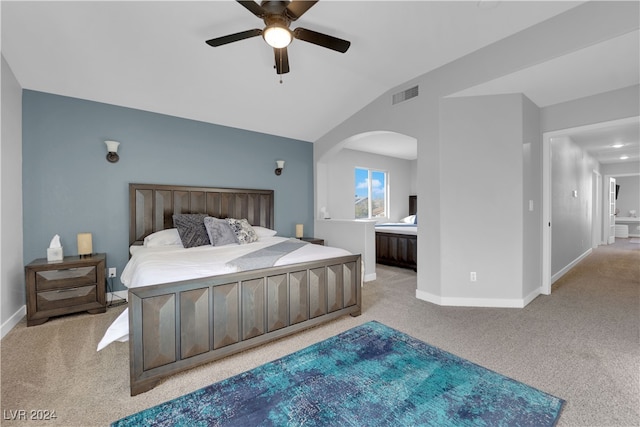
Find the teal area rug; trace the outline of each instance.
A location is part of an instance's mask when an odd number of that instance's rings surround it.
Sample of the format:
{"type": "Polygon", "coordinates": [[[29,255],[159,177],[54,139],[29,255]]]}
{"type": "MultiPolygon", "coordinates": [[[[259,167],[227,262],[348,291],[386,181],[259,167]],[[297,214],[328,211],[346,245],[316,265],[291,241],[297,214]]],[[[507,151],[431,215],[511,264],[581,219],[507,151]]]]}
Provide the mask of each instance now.
{"type": "Polygon", "coordinates": [[[369,322],[275,361],[114,422],[112,426],[299,426],[534,426],[554,426],[565,401],[446,352],[377,322],[369,322]]]}

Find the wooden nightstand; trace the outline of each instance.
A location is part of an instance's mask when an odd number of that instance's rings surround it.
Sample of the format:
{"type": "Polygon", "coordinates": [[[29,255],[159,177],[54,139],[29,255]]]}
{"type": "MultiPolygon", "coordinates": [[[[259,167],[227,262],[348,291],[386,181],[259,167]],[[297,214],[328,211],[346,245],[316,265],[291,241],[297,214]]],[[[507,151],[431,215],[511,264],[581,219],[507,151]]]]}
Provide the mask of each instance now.
{"type": "Polygon", "coordinates": [[[305,241],[313,244],[324,245],[324,239],[317,238],[311,237],[301,237],[303,238],[299,238],[299,240],[305,241]]]}
{"type": "Polygon", "coordinates": [[[106,254],[94,254],[90,256],[68,256],[58,262],[48,262],[46,258],[36,259],[25,267],[27,306],[27,326],[39,325],[48,321],[49,317],[85,311],[93,314],[106,312],[105,276],[106,254]]]}

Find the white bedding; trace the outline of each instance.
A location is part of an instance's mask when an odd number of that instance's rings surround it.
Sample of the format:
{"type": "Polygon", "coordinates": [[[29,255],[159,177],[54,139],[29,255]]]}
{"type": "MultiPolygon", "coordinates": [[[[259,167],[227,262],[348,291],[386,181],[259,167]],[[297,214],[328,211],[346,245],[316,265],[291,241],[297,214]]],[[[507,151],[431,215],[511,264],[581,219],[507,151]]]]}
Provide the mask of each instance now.
{"type": "MultiPolygon", "coordinates": [[[[259,241],[243,245],[234,244],[215,247],[210,245],[186,249],[181,246],[138,247],[131,251],[132,256],[125,267],[121,276],[122,283],[129,288],[165,283],[236,272],[237,268],[226,265],[226,263],[240,256],[271,245],[282,242],[289,238],[272,236],[270,237],[261,237],[259,241]]],[[[351,253],[343,249],[312,244],[306,244],[300,248],[281,257],[274,265],[279,266],[330,258],[351,255],[351,253]]],[[[128,309],[125,309],[109,328],[98,345],[98,351],[115,341],[128,342],[128,309]]]]}
{"type": "Polygon", "coordinates": [[[405,223],[386,223],[382,224],[375,225],[375,231],[385,232],[398,234],[417,235],[417,225],[408,225],[405,223]]]}

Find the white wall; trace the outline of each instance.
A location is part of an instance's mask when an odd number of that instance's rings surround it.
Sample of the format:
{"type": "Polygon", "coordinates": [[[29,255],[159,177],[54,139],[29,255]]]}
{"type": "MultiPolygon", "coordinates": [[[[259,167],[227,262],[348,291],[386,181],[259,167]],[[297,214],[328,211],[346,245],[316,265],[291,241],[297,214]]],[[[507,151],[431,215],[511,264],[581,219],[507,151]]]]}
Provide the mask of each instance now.
{"type": "Polygon", "coordinates": [[[523,143],[522,148],[523,170],[523,196],[521,201],[523,220],[523,264],[522,279],[523,287],[522,296],[527,300],[542,291],[542,231],[543,223],[542,200],[542,134],[540,128],[540,109],[527,98],[523,96],[523,143]]]}
{"type": "Polygon", "coordinates": [[[26,314],[25,303],[24,266],[23,260],[22,181],[22,90],[12,71],[2,55],[1,60],[1,111],[0,184],[1,190],[0,213],[0,310],[1,338],[26,314]]]}
{"type": "MultiPolygon", "coordinates": [[[[399,86],[385,93],[314,143],[314,160],[320,163],[347,138],[358,133],[381,130],[398,132],[418,139],[417,185],[418,208],[421,218],[418,239],[418,291],[434,295],[443,295],[446,285],[443,278],[456,273],[447,270],[456,267],[443,256],[444,241],[454,238],[441,232],[442,216],[452,209],[443,202],[443,174],[451,172],[466,173],[460,165],[441,162],[442,143],[439,126],[439,102],[442,97],[575,51],[637,29],[639,8],[637,2],[622,2],[613,4],[606,2],[587,2],[575,8],[505,39],[499,41],[399,86]],[[390,101],[392,94],[416,85],[420,86],[420,96],[393,106],[390,101]]],[[[618,117],[634,107],[632,101],[620,106],[602,105],[594,113],[589,106],[576,112],[577,117],[560,111],[564,116],[555,121],[556,111],[550,107],[540,125],[546,130],[564,128],[569,119],[576,123],[593,123],[605,110],[618,117]]],[[[322,206],[334,189],[329,187],[327,177],[319,167],[316,177],[316,206],[322,206]]],[[[469,252],[479,253],[485,249],[485,241],[467,240],[469,252]]],[[[530,188],[524,181],[514,196],[523,204],[523,188],[530,188]]],[[[470,264],[472,260],[466,259],[463,263],[470,264]]],[[[528,174],[523,178],[530,179],[532,175],[528,174]]]]}
{"type": "Polygon", "coordinates": [[[337,247],[345,249],[354,254],[360,254],[364,272],[363,277],[363,281],[371,281],[376,279],[375,229],[375,220],[340,220],[332,219],[330,220],[316,220],[314,224],[315,232],[315,237],[321,238],[325,240],[325,245],[337,247]]]}
{"type": "MultiPolygon", "coordinates": [[[[623,163],[619,163],[607,164],[601,165],[601,173],[604,175],[618,176],[622,175],[639,174],[640,172],[640,162],[625,162],[623,163]]],[[[640,110],[640,106],[636,106],[636,110],[640,110]]],[[[638,96],[638,92],[636,92],[636,96],[638,96]]]]}
{"type": "Polygon", "coordinates": [[[566,129],[625,118],[638,116],[638,94],[640,90],[640,85],[628,87],[546,107],[542,109],[541,121],[544,132],[566,129]]]}
{"type": "Polygon", "coordinates": [[[523,167],[523,115],[521,94],[464,98],[443,99],[440,110],[441,166],[441,234],[447,237],[442,239],[442,303],[457,305],[514,305],[503,300],[517,300],[522,298],[523,230],[522,209],[523,167]],[[477,272],[477,282],[470,282],[470,272],[477,272]],[[490,302],[477,299],[498,300],[490,302]]]}
{"type": "Polygon", "coordinates": [[[354,171],[356,167],[374,169],[388,172],[389,200],[389,220],[394,222],[408,215],[408,197],[411,193],[411,187],[417,185],[411,182],[411,162],[412,161],[347,149],[343,149],[326,162],[328,186],[331,190],[331,197],[326,201],[326,206],[332,218],[343,219],[354,219],[355,215],[354,205],[355,185],[354,171]]]}
{"type": "Polygon", "coordinates": [[[411,161],[410,172],[410,195],[416,195],[418,191],[417,184],[417,159],[411,161]]]}
{"type": "Polygon", "coordinates": [[[568,137],[564,136],[551,139],[551,182],[552,190],[551,195],[552,251],[551,274],[555,276],[590,250],[592,246],[591,234],[592,230],[592,170],[599,170],[599,165],[595,160],[568,137]]]}

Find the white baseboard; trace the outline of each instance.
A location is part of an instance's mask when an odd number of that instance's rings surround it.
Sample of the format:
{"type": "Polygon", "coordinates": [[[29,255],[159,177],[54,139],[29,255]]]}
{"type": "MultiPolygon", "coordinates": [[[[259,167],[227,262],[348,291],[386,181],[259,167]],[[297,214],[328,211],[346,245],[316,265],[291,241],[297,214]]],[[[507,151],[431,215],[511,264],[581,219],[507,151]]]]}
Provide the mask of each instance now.
{"type": "Polygon", "coordinates": [[[442,306],[476,307],[505,308],[522,308],[532,300],[539,294],[539,290],[535,291],[535,296],[531,297],[531,294],[523,299],[511,299],[489,298],[477,298],[455,297],[443,297],[431,294],[420,290],[416,290],[416,298],[442,306]]]}
{"type": "Polygon", "coordinates": [[[375,281],[377,276],[376,273],[371,273],[369,274],[365,274],[364,277],[364,282],[375,281]]]}
{"type": "Polygon", "coordinates": [[[566,266],[558,272],[551,277],[551,284],[555,283],[559,279],[576,265],[583,259],[587,256],[592,253],[593,249],[591,248],[590,248],[581,255],[571,262],[566,266]]]}
{"type": "MultiPolygon", "coordinates": [[[[542,294],[542,288],[537,288],[523,298],[510,299],[492,298],[477,298],[455,297],[443,297],[419,290],[416,290],[416,298],[443,306],[482,307],[507,308],[523,308],[536,298],[537,296],[542,294]]],[[[565,267],[559,272],[552,276],[551,281],[552,284],[565,274],[578,263],[592,252],[592,249],[590,248],[577,258],[565,267]]]]}
{"type": "MultiPolygon", "coordinates": [[[[0,339],[4,338],[13,327],[15,327],[24,316],[26,316],[26,305],[24,305],[19,309],[6,321],[1,325],[0,330],[0,339]]],[[[128,295],[128,291],[114,291],[106,294],[106,299],[107,305],[112,302],[120,300],[127,300],[128,295]]]]}
{"type": "Polygon", "coordinates": [[[19,309],[6,321],[1,325],[0,339],[4,338],[9,331],[14,328],[25,315],[26,317],[26,305],[24,305],[19,309]]]}
{"type": "Polygon", "coordinates": [[[523,307],[527,306],[530,302],[531,302],[538,296],[543,294],[542,291],[542,287],[539,287],[523,298],[523,307]]]}

